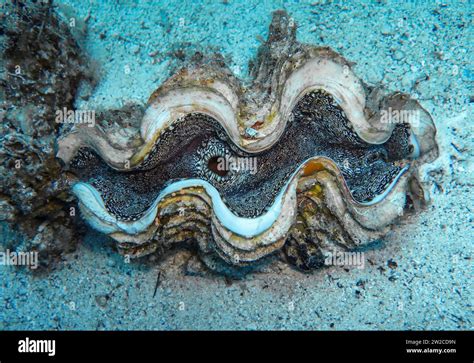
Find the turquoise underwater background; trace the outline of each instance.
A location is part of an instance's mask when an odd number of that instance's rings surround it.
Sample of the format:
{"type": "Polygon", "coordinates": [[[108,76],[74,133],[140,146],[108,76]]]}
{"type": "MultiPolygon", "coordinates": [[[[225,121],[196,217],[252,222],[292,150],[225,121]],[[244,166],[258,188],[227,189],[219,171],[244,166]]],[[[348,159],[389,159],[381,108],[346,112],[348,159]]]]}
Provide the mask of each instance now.
{"type": "MultiPolygon", "coordinates": [[[[472,256],[474,231],[472,218],[473,148],[472,106],[474,73],[473,58],[473,1],[217,1],[56,1],[61,11],[77,18],[83,34],[82,46],[97,63],[101,78],[90,98],[77,100],[77,106],[91,109],[120,107],[129,102],[145,103],[153,91],[172,74],[183,54],[199,51],[205,53],[220,52],[237,77],[248,80],[248,63],[267,36],[272,11],[285,9],[298,25],[297,38],[302,42],[329,46],[353,62],[355,73],[371,85],[382,83],[391,89],[410,93],[431,113],[438,129],[440,156],[427,172],[432,202],[423,213],[404,221],[385,238],[365,252],[368,263],[364,269],[329,268],[305,275],[281,264],[232,282],[218,275],[185,273],[180,257],[172,256],[161,264],[126,263],[115,251],[112,241],[91,230],[73,253],[67,255],[56,269],[41,275],[9,266],[0,266],[0,329],[261,329],[470,329],[472,325],[472,256]],[[157,275],[161,270],[161,281],[155,292],[157,275]]],[[[11,228],[2,223],[2,239],[21,239],[11,228]]]]}

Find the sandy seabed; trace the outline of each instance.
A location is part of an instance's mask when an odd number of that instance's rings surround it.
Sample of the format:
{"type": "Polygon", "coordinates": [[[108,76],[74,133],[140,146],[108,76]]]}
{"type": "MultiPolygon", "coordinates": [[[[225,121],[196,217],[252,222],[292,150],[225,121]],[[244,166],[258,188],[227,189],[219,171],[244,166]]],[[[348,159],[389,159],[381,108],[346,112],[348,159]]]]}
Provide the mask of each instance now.
{"type": "MultiPolygon", "coordinates": [[[[392,90],[401,90],[412,94],[431,113],[437,126],[440,157],[426,168],[424,177],[430,188],[432,202],[424,212],[405,218],[384,239],[364,250],[364,269],[332,267],[306,274],[298,272],[283,263],[276,263],[259,273],[248,275],[244,280],[231,281],[218,275],[183,272],[188,252],[173,254],[160,264],[127,263],[114,250],[111,241],[90,230],[83,243],[52,272],[38,276],[12,266],[0,266],[0,329],[315,329],[319,330],[344,329],[364,330],[381,329],[472,329],[473,312],[472,259],[474,235],[473,210],[473,74],[473,2],[397,1],[344,2],[340,1],[182,1],[144,2],[138,5],[131,1],[59,1],[67,12],[87,21],[88,34],[83,44],[91,57],[98,62],[102,79],[88,101],[79,98],[76,105],[86,109],[120,107],[130,101],[144,104],[150,95],[170,74],[176,65],[176,53],[182,51],[221,52],[238,77],[247,78],[248,62],[267,33],[272,11],[285,8],[298,25],[297,38],[303,42],[330,46],[355,63],[355,73],[370,84],[382,83],[392,90]],[[156,278],[160,270],[160,283],[155,293],[156,278]]],[[[3,226],[4,239],[17,238],[9,229],[3,226]]]]}

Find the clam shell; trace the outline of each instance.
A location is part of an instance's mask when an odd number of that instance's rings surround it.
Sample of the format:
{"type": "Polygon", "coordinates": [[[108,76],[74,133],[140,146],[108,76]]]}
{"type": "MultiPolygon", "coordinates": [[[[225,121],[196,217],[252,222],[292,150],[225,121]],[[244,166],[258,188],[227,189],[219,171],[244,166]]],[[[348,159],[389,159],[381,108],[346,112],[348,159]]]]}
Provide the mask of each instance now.
{"type": "Polygon", "coordinates": [[[276,12],[270,30],[269,40],[263,45],[253,69],[254,81],[249,85],[239,82],[224,65],[200,63],[187,66],[169,79],[151,96],[135,135],[124,139],[117,124],[105,128],[98,126],[93,128],[77,125],[58,141],[58,155],[68,166],[82,147],[92,148],[112,169],[125,170],[141,166],[164,133],[189,114],[199,113],[209,116],[220,124],[235,147],[249,154],[258,154],[270,149],[280,140],[287,127],[293,109],[304,96],[316,90],[329,94],[348,120],[350,129],[363,141],[372,145],[385,144],[394,131],[395,124],[383,120],[385,110],[410,111],[408,120],[413,159],[403,163],[401,171],[383,193],[367,203],[357,201],[351,193],[338,165],[331,159],[316,155],[299,166],[291,176],[269,210],[256,219],[233,216],[209,183],[194,181],[179,182],[158,198],[141,218],[135,221],[122,221],[108,213],[98,193],[86,183],[78,182],[72,186],[84,217],[92,227],[109,235],[116,240],[122,253],[138,257],[182,241],[195,240],[202,254],[214,254],[230,265],[241,266],[251,264],[285,248],[287,253],[296,259],[294,245],[306,244],[317,255],[333,244],[350,249],[369,243],[384,236],[404,211],[412,179],[418,179],[418,166],[437,157],[436,129],[429,113],[415,100],[404,94],[387,92],[381,88],[370,89],[353,73],[350,62],[329,48],[299,44],[284,12],[276,12]],[[129,141],[139,133],[140,146],[129,141]],[[281,38],[274,34],[287,34],[281,38]]]}

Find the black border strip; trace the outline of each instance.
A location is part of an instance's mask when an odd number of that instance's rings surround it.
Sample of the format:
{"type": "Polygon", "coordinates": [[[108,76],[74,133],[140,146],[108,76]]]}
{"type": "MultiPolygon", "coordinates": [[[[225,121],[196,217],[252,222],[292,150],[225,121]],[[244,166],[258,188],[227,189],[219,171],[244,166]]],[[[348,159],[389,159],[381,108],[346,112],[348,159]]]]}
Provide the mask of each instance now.
{"type": "Polygon", "coordinates": [[[0,359],[2,363],[9,360],[39,359],[44,360],[97,359],[103,360],[186,359],[224,360],[229,359],[248,359],[269,360],[288,359],[293,360],[304,359],[353,360],[357,359],[382,361],[387,360],[440,361],[472,361],[474,354],[472,347],[474,340],[474,331],[299,331],[295,332],[287,331],[239,332],[223,331],[172,331],[168,332],[150,331],[118,331],[106,332],[84,331],[2,331],[0,335],[0,359]],[[26,338],[40,340],[55,339],[55,356],[51,357],[46,353],[18,353],[19,341],[26,338]],[[408,353],[407,348],[427,349],[456,349],[456,353],[408,353]],[[418,346],[407,344],[407,340],[422,342],[418,346]],[[445,342],[455,340],[455,343],[434,343],[435,340],[445,342]]]}

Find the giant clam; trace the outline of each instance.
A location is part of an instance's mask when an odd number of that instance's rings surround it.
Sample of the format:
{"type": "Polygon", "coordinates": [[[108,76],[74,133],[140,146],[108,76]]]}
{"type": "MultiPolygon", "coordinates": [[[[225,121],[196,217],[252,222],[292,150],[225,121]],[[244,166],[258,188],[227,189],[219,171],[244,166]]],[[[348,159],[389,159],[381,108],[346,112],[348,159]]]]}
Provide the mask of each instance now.
{"type": "Polygon", "coordinates": [[[436,129],[430,116],[418,102],[403,94],[386,92],[382,87],[368,87],[353,73],[350,62],[329,48],[302,44],[296,41],[296,26],[283,11],[276,11],[273,16],[268,39],[260,48],[255,62],[251,64],[252,81],[248,83],[236,79],[225,65],[219,62],[196,62],[185,67],[165,82],[151,97],[139,125],[135,128],[117,123],[106,125],[76,125],[58,141],[58,155],[69,169],[69,181],[85,220],[94,228],[112,237],[123,254],[139,257],[183,241],[193,241],[207,265],[215,270],[218,263],[236,267],[252,265],[282,249],[289,261],[304,269],[321,267],[323,252],[330,248],[353,249],[383,237],[408,205],[407,201],[427,198],[418,177],[419,166],[437,157],[436,129]],[[402,123],[386,119],[387,109],[391,115],[406,112],[402,123]],[[221,162],[231,160],[229,165],[222,167],[221,162]]]}

